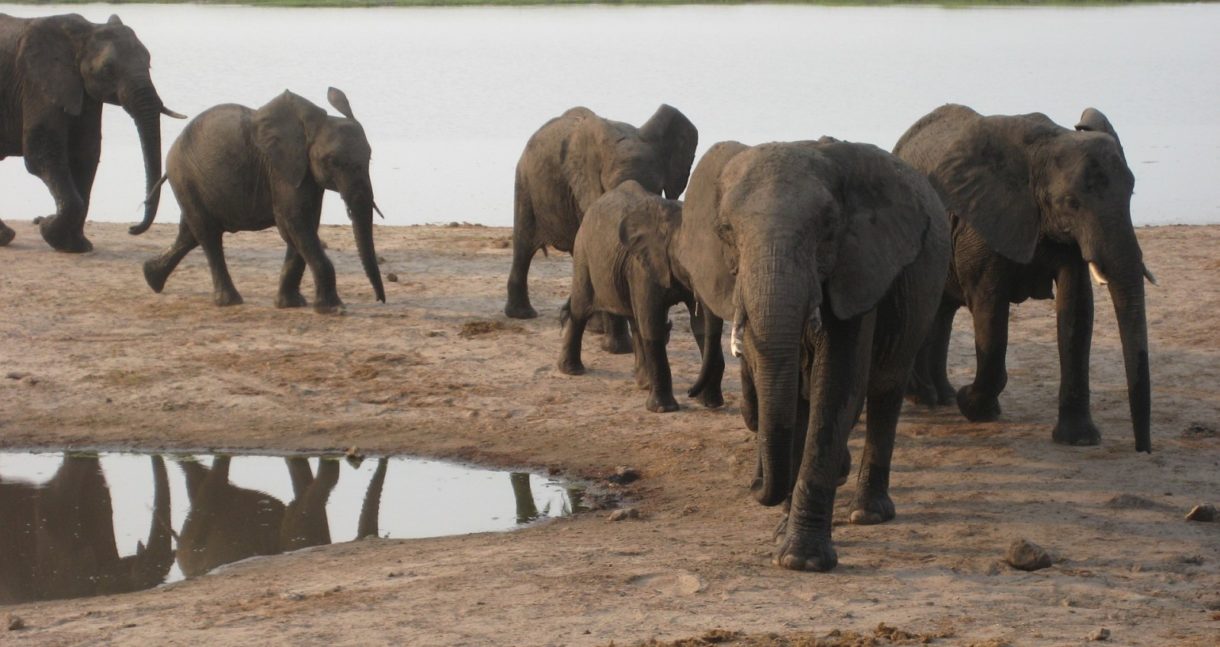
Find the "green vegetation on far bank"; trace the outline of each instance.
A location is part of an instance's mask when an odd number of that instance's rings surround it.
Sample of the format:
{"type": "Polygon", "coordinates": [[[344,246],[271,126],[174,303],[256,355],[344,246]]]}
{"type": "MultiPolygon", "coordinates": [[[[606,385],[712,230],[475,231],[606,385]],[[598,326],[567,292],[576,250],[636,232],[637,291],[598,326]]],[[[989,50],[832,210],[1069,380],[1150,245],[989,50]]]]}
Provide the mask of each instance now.
{"type": "MultiPolygon", "coordinates": [[[[618,5],[643,6],[772,4],[838,6],[931,6],[954,7],[989,6],[1114,6],[1138,4],[1178,4],[1216,1],[1212,0],[107,0],[111,4],[203,4],[278,7],[434,7],[457,6],[537,6],[618,5]]],[[[90,4],[105,0],[0,0],[7,3],[36,5],[47,4],[90,4]]]]}

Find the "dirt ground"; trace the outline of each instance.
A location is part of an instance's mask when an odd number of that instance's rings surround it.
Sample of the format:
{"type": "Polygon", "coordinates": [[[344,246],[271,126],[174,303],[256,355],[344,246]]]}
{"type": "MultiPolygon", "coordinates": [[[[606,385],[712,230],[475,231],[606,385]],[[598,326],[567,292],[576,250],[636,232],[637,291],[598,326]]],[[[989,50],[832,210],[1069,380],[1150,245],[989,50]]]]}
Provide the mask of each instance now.
{"type": "MultiPolygon", "coordinates": [[[[363,277],[347,227],[323,228],[347,310],[342,317],[272,307],[284,247],[274,231],[228,237],[228,260],[245,306],[214,308],[204,256],[194,251],[157,296],[143,282],[139,263],[168,245],[177,225],[160,224],[139,238],[118,224],[88,224],[97,251],[81,256],[54,253],[28,221],[15,221],[18,238],[0,253],[0,371],[18,378],[0,379],[0,448],[343,450],[417,455],[555,472],[592,482],[640,511],[640,518],[611,522],[605,508],[516,532],[421,540],[368,540],[236,563],[219,573],[135,594],[11,606],[27,628],[0,632],[2,644],[198,644],[629,645],[652,640],[685,645],[1080,644],[1102,627],[1123,645],[1220,645],[1220,524],[1184,521],[1192,505],[1220,500],[1220,226],[1139,229],[1148,264],[1161,281],[1147,292],[1153,379],[1153,455],[1134,453],[1116,328],[1108,295],[1098,293],[1092,367],[1093,411],[1104,437],[1098,448],[1067,448],[1050,443],[1058,386],[1053,306],[1045,301],[1015,307],[1002,422],[971,425],[954,410],[905,406],[892,479],[898,519],[877,527],[835,526],[840,566],[830,574],[792,573],[771,566],[771,534],[780,513],[753,503],[747,489],[754,464],[753,440],[740,418],[735,360],[730,359],[724,409],[708,411],[689,403],[673,414],[649,414],[631,378],[631,356],[607,356],[586,340],[587,376],[567,377],[553,369],[559,346],[558,308],[565,295],[571,260],[563,253],[538,258],[530,276],[538,320],[510,322],[501,313],[510,254],[508,230],[482,227],[383,227],[376,231],[389,301],[378,305],[363,277]],[[1057,559],[1052,567],[1028,574],[1001,562],[1008,544],[1020,537],[1045,546],[1057,559]],[[604,481],[621,465],[636,468],[643,478],[623,488],[604,481]]],[[[675,308],[671,355],[676,385],[683,390],[696,375],[697,356],[684,313],[675,308]]],[[[974,369],[967,316],[959,315],[951,353],[954,381],[961,384],[974,369]]],[[[838,495],[843,520],[854,480],[838,495]]]]}

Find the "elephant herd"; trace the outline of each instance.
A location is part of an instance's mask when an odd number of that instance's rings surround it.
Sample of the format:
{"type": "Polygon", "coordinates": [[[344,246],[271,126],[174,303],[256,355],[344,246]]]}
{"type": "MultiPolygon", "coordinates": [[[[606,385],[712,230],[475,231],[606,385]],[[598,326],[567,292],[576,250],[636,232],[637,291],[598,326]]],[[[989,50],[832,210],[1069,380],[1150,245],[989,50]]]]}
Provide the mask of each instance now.
{"type": "MultiPolygon", "coordinates": [[[[733,141],[717,142],[695,163],[698,129],[681,111],[664,104],[639,128],[575,107],[545,124],[529,139],[516,169],[512,258],[504,313],[511,318],[536,318],[527,279],[531,258],[547,246],[574,254],[571,294],[561,311],[563,334],[558,370],[582,374],[581,340],[587,325],[605,333],[603,349],[636,356],[636,381],[648,390],[646,409],[659,413],[677,410],[666,352],[669,307],[686,304],[703,363],[689,395],[709,407],[721,406],[725,363],[720,338],[728,321],[731,353],[741,359],[742,411],[747,427],[757,432],[758,470],[751,490],[761,504],[786,506],[775,562],[786,568],[827,571],[837,563],[830,537],[834,495],[849,473],[848,434],[867,405],[866,439],[850,521],[879,524],[895,516],[888,489],[895,430],[904,397],[931,406],[954,403],[972,421],[996,420],[1007,379],[1005,361],[1010,303],[1055,298],[1061,377],[1054,442],[1094,445],[1101,439],[1090,413],[1088,371],[1094,308],[1090,278],[1109,289],[1120,333],[1136,450],[1150,452],[1150,374],[1143,280],[1155,282],[1143,259],[1129,212],[1134,179],[1115,128],[1099,110],[1086,109],[1073,129],[1060,126],[1042,114],[984,116],[962,105],[944,105],[915,122],[891,151],[832,138],[751,146],[733,141]],[[964,305],[972,315],[977,365],[973,382],[955,391],[948,381],[946,362],[954,314],[964,305]]],[[[121,103],[139,124],[148,180],[145,218],[131,233],[146,231],[155,216],[159,188],[167,178],[183,210],[177,239],[165,253],[143,265],[147,283],[158,293],[181,258],[198,244],[207,253],[217,305],[241,303],[223,262],[222,233],[276,226],[288,245],[276,306],[304,306],[299,286],[306,265],[316,279],[315,309],[328,313],[342,306],[316,231],[324,189],[338,191],[347,205],[364,268],[379,300],[385,301],[372,236],[373,193],[368,173],[370,146],[344,94],[332,88],[327,99],[343,116],[335,117],[288,91],[257,110],[220,105],[195,117],[169,151],[166,176],[160,176],[157,113],[167,114],[148,78],[148,54],[117,17],[98,27],[75,15],[22,21],[0,15],[0,106],[19,111],[0,120],[0,156],[25,154],[27,169],[44,180],[56,199],[58,214],[41,222],[43,236],[56,250],[88,251],[82,229],[100,144],[100,103],[121,103]],[[76,85],[56,85],[68,75],[76,85]]]]}

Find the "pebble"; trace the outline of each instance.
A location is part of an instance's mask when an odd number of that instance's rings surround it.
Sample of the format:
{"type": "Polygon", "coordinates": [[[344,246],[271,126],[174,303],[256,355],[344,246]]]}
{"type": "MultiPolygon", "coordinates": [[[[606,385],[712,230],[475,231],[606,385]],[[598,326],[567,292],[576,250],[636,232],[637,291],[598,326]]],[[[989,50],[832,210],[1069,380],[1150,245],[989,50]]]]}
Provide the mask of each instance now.
{"type": "Polygon", "coordinates": [[[634,468],[625,466],[618,466],[614,474],[606,479],[610,482],[621,485],[626,485],[635,482],[641,478],[641,473],[634,468]]]}
{"type": "Polygon", "coordinates": [[[1216,507],[1210,504],[1201,504],[1193,507],[1185,517],[1187,521],[1214,522],[1216,519],[1216,507]]]}
{"type": "Polygon", "coordinates": [[[639,510],[635,508],[622,508],[614,510],[608,517],[607,520],[611,522],[616,522],[628,519],[638,519],[640,515],[639,510]]]}
{"type": "Polygon", "coordinates": [[[1109,639],[1110,635],[1110,630],[1106,628],[1098,628],[1089,634],[1088,640],[1093,641],[1105,641],[1109,639]]]}
{"type": "Polygon", "coordinates": [[[28,374],[20,372],[14,371],[12,372],[7,372],[5,378],[13,380],[20,380],[28,374]]]}
{"type": "Polygon", "coordinates": [[[6,621],[6,626],[9,631],[17,631],[26,628],[26,625],[24,621],[21,617],[14,614],[8,614],[6,621]]]}
{"type": "Polygon", "coordinates": [[[1014,568],[1026,571],[1035,571],[1052,566],[1052,558],[1045,549],[1025,539],[1020,539],[1013,542],[1009,547],[1005,556],[1005,561],[1014,568]]]}
{"type": "Polygon", "coordinates": [[[386,280],[389,282],[398,282],[399,278],[396,273],[391,272],[386,275],[386,280]]]}
{"type": "Polygon", "coordinates": [[[295,592],[289,592],[281,595],[281,598],[291,601],[300,601],[305,599],[305,596],[303,594],[295,592]]]}

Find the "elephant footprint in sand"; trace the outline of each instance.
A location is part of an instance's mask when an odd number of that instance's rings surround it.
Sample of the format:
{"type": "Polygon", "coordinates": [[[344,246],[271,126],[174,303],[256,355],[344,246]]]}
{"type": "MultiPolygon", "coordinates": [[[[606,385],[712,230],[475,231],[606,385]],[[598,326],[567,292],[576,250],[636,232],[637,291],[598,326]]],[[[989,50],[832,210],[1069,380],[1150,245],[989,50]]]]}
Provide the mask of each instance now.
{"type": "Polygon", "coordinates": [[[257,110],[230,103],[213,107],[191,121],[169,151],[166,176],[183,210],[177,238],[168,250],[144,264],[144,275],[152,290],[160,293],[169,275],[187,253],[197,246],[203,246],[212,275],[215,304],[225,306],[243,302],[227,271],[221,239],[225,232],[262,230],[276,225],[287,246],[276,307],[300,307],[307,304],[299,289],[306,265],[312,272],[316,293],[314,308],[319,312],[338,312],[343,307],[335,288],[335,270],[325,254],[317,232],[325,189],[338,192],[346,203],[362,265],[379,301],[386,301],[373,241],[373,213],[376,209],[369,173],[371,147],[343,92],[330,88],[327,99],[344,117],[334,117],[304,98],[287,91],[257,110]]]}

